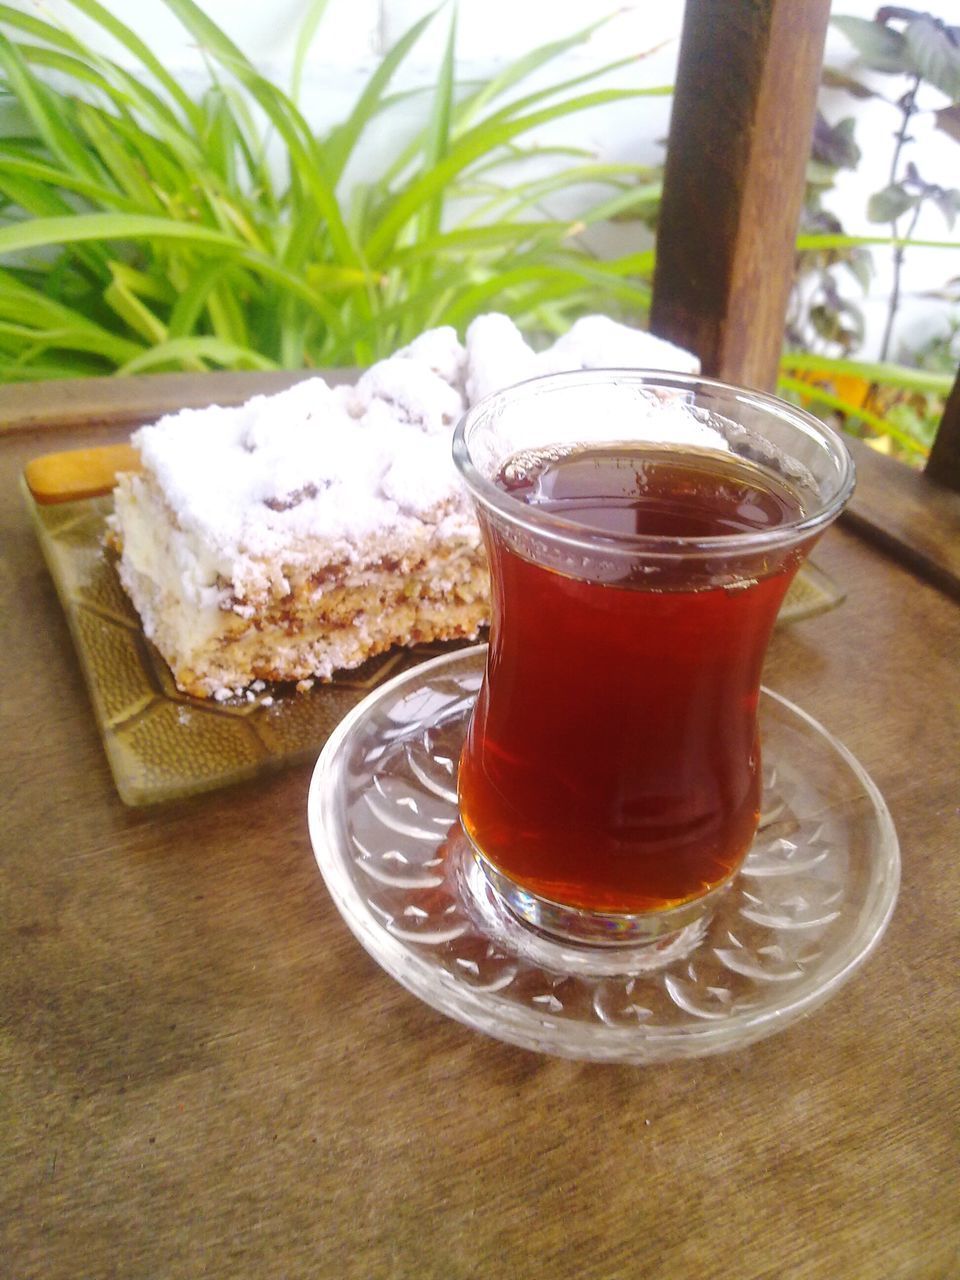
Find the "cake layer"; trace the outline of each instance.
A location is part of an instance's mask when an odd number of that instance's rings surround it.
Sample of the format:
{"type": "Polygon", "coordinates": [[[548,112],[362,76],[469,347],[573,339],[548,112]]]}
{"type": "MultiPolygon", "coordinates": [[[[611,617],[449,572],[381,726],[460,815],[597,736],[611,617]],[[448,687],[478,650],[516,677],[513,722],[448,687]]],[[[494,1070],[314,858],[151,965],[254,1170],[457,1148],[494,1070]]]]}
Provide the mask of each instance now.
{"type": "Polygon", "coordinates": [[[475,552],[436,563],[456,582],[452,588],[446,580],[428,580],[419,572],[403,574],[389,569],[368,576],[362,585],[337,586],[318,597],[316,592],[293,593],[262,613],[248,619],[216,609],[193,620],[192,634],[187,638],[178,627],[184,620],[176,602],[162,596],[151,579],[123,572],[124,585],[146,616],[154,619],[154,643],[168,658],[178,688],[197,697],[238,695],[253,681],[297,681],[329,678],[335,671],[350,669],[396,645],[475,637],[487,617],[489,580],[485,559],[475,552]]]}

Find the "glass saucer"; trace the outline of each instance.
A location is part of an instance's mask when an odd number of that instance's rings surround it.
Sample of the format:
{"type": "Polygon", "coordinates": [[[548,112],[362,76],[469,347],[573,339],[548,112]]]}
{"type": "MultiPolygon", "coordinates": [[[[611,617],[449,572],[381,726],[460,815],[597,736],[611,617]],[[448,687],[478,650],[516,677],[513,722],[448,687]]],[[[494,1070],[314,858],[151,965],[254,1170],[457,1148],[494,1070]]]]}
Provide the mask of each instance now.
{"type": "Polygon", "coordinates": [[[869,777],[845,748],[795,705],[765,689],[760,710],[764,760],[764,811],[757,839],[738,877],[721,898],[699,941],[684,956],[651,955],[651,950],[560,944],[524,925],[503,906],[480,869],[457,820],[456,767],[466,723],[481,682],[486,648],[480,645],[429,661],[378,688],[340,722],[318,759],[308,795],[308,822],[315,855],[334,902],[361,944],[392,977],[431,1006],[476,1029],[525,1048],[575,1059],[642,1064],[721,1052],[744,1046],[793,1022],[832,996],[872,951],[892,914],[899,882],[899,846],[885,803],[869,777]]]}

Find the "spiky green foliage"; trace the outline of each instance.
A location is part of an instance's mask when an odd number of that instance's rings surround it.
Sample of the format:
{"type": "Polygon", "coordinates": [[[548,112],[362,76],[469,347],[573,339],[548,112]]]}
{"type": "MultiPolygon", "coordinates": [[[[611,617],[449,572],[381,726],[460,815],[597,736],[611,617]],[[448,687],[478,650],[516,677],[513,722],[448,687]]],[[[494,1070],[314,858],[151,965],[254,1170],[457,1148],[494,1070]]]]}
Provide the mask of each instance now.
{"type": "Polygon", "coordinates": [[[656,176],[632,164],[604,164],[574,149],[552,147],[555,171],[531,177],[521,162],[546,153],[531,140],[536,130],[566,116],[638,96],[670,93],[669,87],[625,90],[584,86],[635,59],[625,59],[565,82],[520,92],[527,80],[556,57],[586,40],[599,23],[523,56],[482,84],[458,85],[454,75],[454,25],[421,128],[405,141],[387,172],[348,189],[343,178],[370,125],[413,90],[394,90],[396,74],[436,12],[419,22],[382,58],[347,117],[320,136],[314,132],[295,100],[309,44],[320,24],[326,0],[308,3],[297,46],[290,94],[267,79],[193,0],[164,0],[204,53],[211,77],[202,97],[192,99],[132,29],[94,0],[70,0],[76,9],[118,41],[137,65],[132,71],[33,13],[0,4],[0,90],[19,111],[18,125],[0,132],[0,378],[8,380],[166,369],[259,368],[362,364],[386,354],[431,325],[464,323],[494,304],[528,328],[555,330],[589,309],[643,316],[648,305],[651,254],[601,262],[580,243],[584,227],[618,212],[651,209],[660,197],[656,176]],[[589,207],[574,223],[549,216],[542,204],[553,192],[580,188],[589,207]]]}

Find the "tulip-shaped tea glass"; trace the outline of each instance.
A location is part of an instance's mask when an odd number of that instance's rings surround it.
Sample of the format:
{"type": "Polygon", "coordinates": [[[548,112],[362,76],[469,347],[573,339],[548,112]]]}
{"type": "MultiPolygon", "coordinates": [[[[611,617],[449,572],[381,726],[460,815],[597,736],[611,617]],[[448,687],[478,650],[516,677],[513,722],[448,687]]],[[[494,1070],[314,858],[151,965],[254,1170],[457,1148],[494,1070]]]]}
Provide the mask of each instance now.
{"type": "Polygon", "coordinates": [[[853,464],[839,436],[804,411],[767,395],[699,378],[642,371],[593,370],[534,379],[489,397],[468,413],[454,436],[454,460],[475,501],[491,566],[493,611],[486,671],[459,762],[459,817],[488,883],[514,915],[543,933],[568,943],[644,945],[662,950],[699,940],[714,903],[738,872],[756,834],[761,805],[760,682],[765,653],[783,596],[815,540],[843,508],[853,488],[853,464]]]}

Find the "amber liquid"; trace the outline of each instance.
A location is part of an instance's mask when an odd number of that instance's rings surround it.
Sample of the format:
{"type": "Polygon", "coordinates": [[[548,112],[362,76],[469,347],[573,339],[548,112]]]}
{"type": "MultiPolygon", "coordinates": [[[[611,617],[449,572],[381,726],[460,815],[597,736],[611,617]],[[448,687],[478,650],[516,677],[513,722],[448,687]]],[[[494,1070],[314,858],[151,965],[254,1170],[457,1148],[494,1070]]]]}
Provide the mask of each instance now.
{"type": "MultiPolygon", "coordinates": [[[[762,662],[778,610],[806,547],[746,557],[742,576],[706,557],[690,557],[652,575],[639,563],[609,570],[584,560],[576,575],[532,559],[489,518],[482,520],[494,585],[494,611],[487,672],[465,743],[459,771],[460,811],[465,829],[487,860],[518,885],[556,903],[588,910],[630,913],[663,909],[696,899],[730,878],[746,855],[759,822],[760,762],[757,718],[762,662]]],[[[520,457],[503,465],[497,482],[516,498],[598,531],[703,538],[777,527],[802,514],[797,495],[752,464],[707,453],[626,446],[520,457]]]]}

